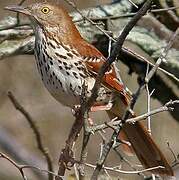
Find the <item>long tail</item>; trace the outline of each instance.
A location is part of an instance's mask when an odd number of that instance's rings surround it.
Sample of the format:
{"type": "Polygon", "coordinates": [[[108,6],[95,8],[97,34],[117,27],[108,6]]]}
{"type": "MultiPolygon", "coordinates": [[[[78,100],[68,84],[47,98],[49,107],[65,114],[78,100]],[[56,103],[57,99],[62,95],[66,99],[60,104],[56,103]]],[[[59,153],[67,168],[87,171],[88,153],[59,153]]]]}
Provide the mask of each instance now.
{"type": "MultiPolygon", "coordinates": [[[[163,166],[165,168],[158,168],[152,171],[153,173],[166,175],[173,176],[173,171],[163,154],[158,147],[149,134],[146,129],[140,122],[137,122],[133,124],[125,123],[122,129],[128,140],[130,142],[133,149],[138,158],[142,164],[145,168],[151,168],[159,166],[163,166]]],[[[115,107],[108,111],[107,112],[110,118],[110,119],[115,117],[117,116],[122,117],[122,113],[124,113],[124,109],[126,109],[126,105],[121,101],[121,98],[117,98],[117,103],[115,103],[115,107]]]]}

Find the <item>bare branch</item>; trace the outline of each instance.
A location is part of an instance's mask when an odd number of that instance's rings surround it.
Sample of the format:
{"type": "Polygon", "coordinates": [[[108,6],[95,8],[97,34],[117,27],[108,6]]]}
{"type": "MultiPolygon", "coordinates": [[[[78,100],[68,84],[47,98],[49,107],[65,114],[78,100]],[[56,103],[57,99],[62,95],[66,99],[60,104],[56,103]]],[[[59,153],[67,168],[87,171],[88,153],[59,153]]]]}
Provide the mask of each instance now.
{"type": "Polygon", "coordinates": [[[64,176],[66,169],[69,169],[74,166],[75,163],[79,163],[74,159],[73,151],[73,147],[76,141],[83,126],[83,118],[81,113],[78,109],[76,112],[75,118],[76,117],[75,121],[72,127],[68,136],[68,138],[66,142],[66,146],[65,147],[61,152],[59,160],[59,166],[58,173],[59,177],[56,177],[56,180],[61,180],[62,178],[60,177],[64,176]]]}
{"type": "Polygon", "coordinates": [[[168,53],[168,52],[172,45],[176,37],[179,33],[179,28],[177,28],[177,29],[172,35],[167,45],[161,55],[158,59],[155,65],[146,77],[145,80],[146,83],[148,83],[152,77],[153,77],[157,70],[159,66],[160,66],[163,61],[166,61],[166,57],[168,53]]]}
{"type": "MultiPolygon", "coordinates": [[[[111,171],[120,173],[125,174],[137,174],[150,171],[157,169],[163,169],[164,167],[163,166],[159,166],[145,169],[141,170],[131,171],[126,171],[122,170],[117,167],[108,167],[105,166],[101,168],[104,169],[111,171]]],[[[86,166],[93,168],[97,167],[96,166],[91,164],[85,163],[86,166]]]]}
{"type": "MultiPolygon", "coordinates": [[[[11,101],[16,109],[22,113],[28,122],[34,133],[36,141],[38,148],[45,157],[47,162],[48,168],[49,171],[53,172],[53,167],[51,158],[47,149],[47,148],[44,147],[40,132],[34,121],[30,115],[18,101],[12,93],[12,92],[9,91],[8,94],[8,96],[11,101]]],[[[49,176],[49,180],[53,180],[53,177],[50,173],[49,176]]]]}
{"type": "Polygon", "coordinates": [[[23,171],[23,167],[19,165],[14,161],[4,154],[2,153],[0,153],[0,158],[3,158],[7,160],[18,169],[23,179],[23,180],[27,180],[27,178],[24,173],[23,171]]]}
{"type": "Polygon", "coordinates": [[[33,169],[37,170],[41,172],[44,172],[48,174],[51,174],[52,178],[53,176],[55,177],[59,177],[58,175],[53,172],[46,170],[44,170],[40,168],[34,166],[28,165],[20,165],[18,164],[13,160],[9,157],[3,153],[0,152],[0,158],[6,159],[8,161],[14,166],[18,169],[21,175],[24,180],[27,180],[27,176],[26,178],[24,171],[22,170],[27,169],[33,169]]]}
{"type": "MultiPolygon", "coordinates": [[[[169,111],[173,110],[172,106],[175,104],[179,104],[179,100],[174,100],[176,101],[170,101],[168,102],[163,106],[146,113],[133,118],[130,118],[126,120],[126,123],[136,123],[134,122],[144,120],[148,117],[165,111],[169,111]]],[[[90,128],[90,130],[93,134],[94,133],[97,131],[98,131],[108,128],[109,126],[113,127],[117,126],[121,124],[121,120],[117,118],[115,118],[115,121],[107,122],[103,124],[94,126],[90,128]]]]}
{"type": "Polygon", "coordinates": [[[128,0],[131,4],[137,8],[139,7],[131,0],[128,0]]]}
{"type": "MultiPolygon", "coordinates": [[[[135,13],[124,13],[126,14],[116,15],[108,16],[104,17],[94,18],[89,18],[93,21],[99,21],[110,20],[108,19],[113,20],[123,18],[132,17],[137,14],[135,13]]],[[[174,10],[179,9],[179,7],[167,7],[169,8],[154,9],[149,10],[148,12],[154,13],[155,12],[161,12],[174,10]]],[[[74,22],[79,22],[84,20],[83,18],[81,19],[79,19],[74,22]]]]}

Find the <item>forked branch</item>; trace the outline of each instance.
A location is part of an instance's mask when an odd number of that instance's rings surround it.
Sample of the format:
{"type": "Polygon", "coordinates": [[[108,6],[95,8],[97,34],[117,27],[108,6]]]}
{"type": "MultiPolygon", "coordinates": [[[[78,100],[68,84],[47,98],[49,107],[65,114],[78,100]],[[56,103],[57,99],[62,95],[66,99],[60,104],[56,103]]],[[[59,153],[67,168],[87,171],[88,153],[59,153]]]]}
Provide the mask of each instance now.
{"type": "MultiPolygon", "coordinates": [[[[43,142],[40,131],[39,130],[30,114],[26,111],[24,107],[20,104],[13,94],[13,93],[9,91],[8,94],[8,96],[11,101],[16,109],[23,114],[29,124],[32,129],[35,136],[36,141],[38,148],[42,154],[43,154],[46,159],[48,167],[48,171],[53,172],[53,167],[51,158],[47,149],[46,147],[45,149],[43,142]]],[[[52,174],[49,174],[49,180],[53,180],[53,178],[52,174]]]]}

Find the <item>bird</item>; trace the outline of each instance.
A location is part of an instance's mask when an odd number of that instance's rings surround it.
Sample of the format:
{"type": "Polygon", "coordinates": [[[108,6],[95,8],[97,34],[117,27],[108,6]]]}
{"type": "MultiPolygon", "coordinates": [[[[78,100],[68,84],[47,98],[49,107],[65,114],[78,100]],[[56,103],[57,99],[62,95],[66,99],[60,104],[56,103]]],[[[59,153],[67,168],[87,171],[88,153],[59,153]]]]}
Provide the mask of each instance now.
{"type": "MultiPolygon", "coordinates": [[[[101,67],[107,60],[100,51],[96,49],[93,45],[89,43],[82,37],[67,11],[61,4],[54,3],[45,1],[47,2],[42,2],[34,3],[25,7],[23,6],[18,6],[14,5],[6,7],[5,9],[23,14],[29,17],[30,21],[31,21],[35,36],[35,46],[34,51],[37,67],[42,80],[45,86],[53,97],[62,104],[73,109],[73,108],[80,105],[80,98],[83,92],[83,86],[85,83],[86,89],[86,96],[91,97],[91,91],[95,83],[96,76],[101,67]]],[[[173,176],[173,171],[167,160],[146,129],[141,122],[135,122],[131,124],[125,122],[122,129],[129,141],[135,153],[143,166],[147,168],[162,166],[162,167],[151,171],[154,173],[164,175],[173,176]]],[[[118,117],[122,118],[131,100],[131,95],[122,82],[118,79],[116,71],[113,64],[112,64],[102,79],[102,84],[98,91],[98,96],[92,108],[95,111],[102,110],[106,110],[110,118],[118,117]]]]}

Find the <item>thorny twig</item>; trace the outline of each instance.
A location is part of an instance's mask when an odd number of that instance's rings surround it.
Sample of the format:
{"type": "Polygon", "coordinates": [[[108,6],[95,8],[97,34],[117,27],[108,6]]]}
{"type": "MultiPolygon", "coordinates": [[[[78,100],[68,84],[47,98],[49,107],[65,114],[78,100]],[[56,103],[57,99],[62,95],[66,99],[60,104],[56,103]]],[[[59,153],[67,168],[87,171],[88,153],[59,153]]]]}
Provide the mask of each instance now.
{"type": "MultiPolygon", "coordinates": [[[[110,57],[107,62],[107,63],[104,64],[100,70],[96,79],[95,85],[92,91],[92,95],[88,100],[85,106],[85,111],[88,112],[91,106],[97,97],[97,93],[100,86],[101,80],[105,72],[112,62],[116,60],[115,59],[117,56],[118,52],[115,48],[121,49],[122,47],[122,45],[126,37],[132,28],[135,24],[140,18],[140,17],[146,13],[146,11],[144,14],[137,16],[139,13],[135,16],[137,18],[133,18],[130,25],[130,22],[126,27],[117,41],[111,56],[110,57]]],[[[97,179],[98,174],[101,169],[104,162],[113,143],[109,142],[106,147],[108,149],[103,158],[97,165],[97,166],[93,174],[92,179],[97,179]]],[[[130,113],[130,110],[133,109],[134,106],[137,99],[138,98],[133,98],[133,101],[131,102],[130,109],[127,110],[123,118],[125,120],[127,119],[130,113]]],[[[70,2],[70,4],[78,11],[79,11],[74,4],[70,2]]],[[[140,89],[138,90],[136,94],[136,97],[138,97],[140,93],[140,89]]],[[[146,10],[150,7],[151,1],[147,1],[147,2],[149,6],[146,10]]],[[[152,71],[150,71],[149,76],[150,76],[152,71]]],[[[69,2],[68,0],[67,0],[68,4],[69,2]]],[[[81,12],[80,13],[81,15],[81,12]]]]}
{"type": "MultiPolygon", "coordinates": [[[[42,139],[41,134],[39,130],[34,121],[30,115],[18,101],[12,93],[12,92],[9,91],[8,94],[8,96],[11,101],[16,109],[22,113],[28,122],[34,133],[36,141],[38,148],[42,154],[43,154],[46,159],[48,167],[48,170],[51,172],[53,172],[53,167],[51,158],[47,149],[46,147],[45,149],[42,139]]],[[[52,174],[49,174],[49,180],[53,180],[53,178],[52,174]]]]}
{"type": "Polygon", "coordinates": [[[87,105],[88,103],[88,107],[91,107],[92,103],[93,104],[97,97],[97,93],[101,83],[102,78],[109,67],[116,59],[116,58],[120,52],[123,44],[128,34],[135,25],[140,18],[145,14],[148,8],[149,7],[145,5],[147,4],[148,6],[149,1],[147,1],[143,7],[138,12],[125,27],[117,40],[113,49],[111,55],[106,62],[107,63],[104,63],[99,72],[97,76],[95,84],[92,90],[92,95],[89,99],[87,105]]]}

